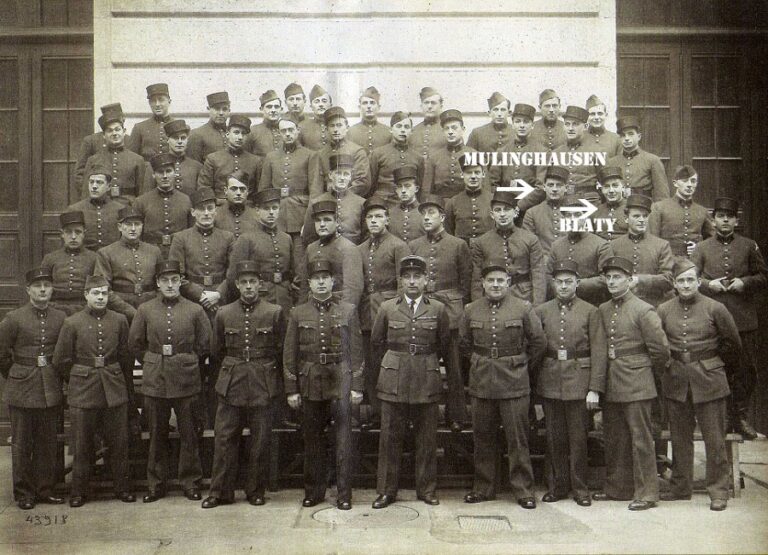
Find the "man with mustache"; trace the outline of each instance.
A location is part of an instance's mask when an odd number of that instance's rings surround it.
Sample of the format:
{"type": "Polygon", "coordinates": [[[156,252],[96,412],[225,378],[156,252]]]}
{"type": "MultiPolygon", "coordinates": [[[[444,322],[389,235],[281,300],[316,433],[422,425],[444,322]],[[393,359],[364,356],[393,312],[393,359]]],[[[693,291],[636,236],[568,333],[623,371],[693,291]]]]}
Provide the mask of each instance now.
{"type": "Polygon", "coordinates": [[[152,157],[159,154],[168,152],[168,138],[163,126],[172,120],[169,113],[171,101],[168,85],[164,83],[149,84],[146,89],[148,102],[153,116],[133,126],[132,132],[126,146],[129,150],[143,157],[148,163],[152,157]]]}
{"type": "Polygon", "coordinates": [[[442,131],[439,119],[443,106],[443,97],[437,90],[428,86],[422,88],[419,93],[421,105],[421,110],[424,117],[423,121],[416,125],[413,129],[410,139],[410,144],[423,159],[428,158],[432,149],[440,148],[445,146],[445,136],[442,131]]]}
{"type": "Polygon", "coordinates": [[[323,115],[333,104],[332,98],[328,92],[317,83],[311,90],[309,97],[312,116],[301,121],[299,125],[301,136],[301,141],[303,145],[311,150],[319,151],[329,144],[330,138],[328,130],[325,123],[323,115]]]}
{"type": "Polygon", "coordinates": [[[227,177],[224,201],[216,211],[214,219],[214,225],[223,230],[231,232],[236,239],[245,234],[252,232],[258,224],[258,216],[255,209],[248,205],[248,183],[250,179],[247,173],[242,170],[236,170],[227,177]]]}
{"type": "Polygon", "coordinates": [[[542,117],[534,123],[529,139],[535,144],[540,146],[544,151],[551,152],[557,148],[566,144],[567,138],[564,124],[560,117],[561,102],[559,97],[555,91],[551,89],[544,89],[539,96],[539,109],[542,117]]]}
{"type": "Polygon", "coordinates": [[[180,191],[190,196],[197,188],[197,182],[200,171],[202,168],[202,164],[196,160],[186,155],[190,131],[189,127],[184,120],[174,120],[164,125],[164,129],[168,137],[169,152],[175,156],[173,184],[175,189],[180,191]]]}
{"type": "Polygon", "coordinates": [[[632,194],[640,194],[649,197],[655,202],[670,197],[666,174],[661,159],[657,156],[643,150],[639,146],[642,137],[639,120],[633,116],[628,116],[617,120],[617,131],[621,138],[622,144],[622,149],[620,153],[608,159],[606,165],[622,167],[625,184],[631,189],[632,194]]]}
{"type": "Polygon", "coordinates": [[[491,122],[475,129],[471,132],[467,141],[468,146],[480,152],[493,152],[504,146],[510,139],[512,132],[512,128],[509,124],[509,116],[511,105],[510,101],[499,92],[495,92],[487,99],[488,109],[488,114],[491,119],[491,122]]]}
{"type": "Polygon", "coordinates": [[[353,158],[352,178],[350,190],[357,195],[363,198],[367,197],[371,187],[370,176],[370,167],[366,151],[360,146],[348,140],[346,136],[349,127],[347,117],[343,107],[332,107],[324,112],[323,116],[329,135],[329,143],[319,151],[319,158],[321,182],[327,186],[331,169],[329,164],[331,156],[340,154],[349,156],[353,158]]]}
{"type": "Polygon", "coordinates": [[[209,121],[190,132],[188,141],[187,152],[188,157],[203,164],[209,154],[226,148],[228,143],[226,135],[227,129],[227,123],[231,110],[231,104],[227,91],[211,93],[206,97],[209,116],[209,121]]]}
{"type": "Polygon", "coordinates": [[[390,128],[385,125],[378,122],[377,116],[381,108],[380,103],[380,95],[378,91],[375,87],[371,86],[364,90],[359,99],[359,105],[361,117],[361,121],[350,127],[347,133],[347,139],[354,143],[363,147],[369,157],[373,150],[378,147],[388,144],[391,140],[392,136],[390,128]]]}
{"type": "Polygon", "coordinates": [[[259,97],[260,103],[260,108],[263,114],[263,119],[262,123],[252,126],[248,135],[246,142],[245,149],[262,158],[269,153],[280,149],[282,142],[281,135],[278,128],[278,123],[283,112],[282,102],[274,90],[267,90],[259,97]]]}
{"type": "Polygon", "coordinates": [[[391,140],[381,146],[374,148],[370,155],[371,179],[371,196],[377,195],[392,204],[399,202],[393,189],[394,183],[393,171],[406,166],[415,166],[423,170],[423,159],[409,144],[409,138],[413,129],[413,121],[409,114],[400,110],[391,116],[390,125],[391,140]]]}
{"type": "Polygon", "coordinates": [[[607,108],[604,102],[594,94],[587,99],[585,108],[589,114],[587,132],[583,135],[582,142],[586,151],[593,152],[603,152],[609,158],[620,154],[622,146],[620,137],[615,133],[605,129],[605,122],[607,114],[607,108]]]}

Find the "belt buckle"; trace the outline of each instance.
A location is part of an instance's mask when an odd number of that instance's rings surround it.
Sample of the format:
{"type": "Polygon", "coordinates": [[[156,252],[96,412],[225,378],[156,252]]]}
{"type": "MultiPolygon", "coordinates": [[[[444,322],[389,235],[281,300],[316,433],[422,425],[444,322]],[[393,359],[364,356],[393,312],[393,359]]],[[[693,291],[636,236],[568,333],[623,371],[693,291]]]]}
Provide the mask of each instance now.
{"type": "Polygon", "coordinates": [[[250,348],[248,347],[246,347],[243,354],[243,358],[246,362],[250,361],[250,348]]]}
{"type": "Polygon", "coordinates": [[[97,356],[95,357],[94,358],[94,367],[99,368],[105,367],[105,357],[103,356],[97,356]]]}
{"type": "Polygon", "coordinates": [[[368,293],[371,294],[375,293],[375,286],[372,284],[368,286],[368,293]]]}
{"type": "Polygon", "coordinates": [[[614,360],[618,357],[616,357],[616,352],[614,347],[609,347],[608,350],[608,358],[612,360],[614,360]]]}
{"type": "Polygon", "coordinates": [[[412,343],[410,343],[409,346],[409,354],[414,355],[418,354],[417,353],[417,345],[412,343]]]}
{"type": "Polygon", "coordinates": [[[277,272],[273,272],[273,281],[276,285],[277,284],[281,283],[283,280],[282,272],[276,271],[277,272]]]}
{"type": "Polygon", "coordinates": [[[491,347],[490,350],[490,356],[492,359],[496,359],[499,358],[499,354],[498,347],[491,347]]]}
{"type": "Polygon", "coordinates": [[[213,281],[212,276],[209,276],[207,275],[203,277],[203,285],[206,286],[211,286],[213,285],[213,281]]]}
{"type": "Polygon", "coordinates": [[[680,358],[682,362],[689,363],[691,362],[691,353],[689,352],[681,352],[680,354],[680,358]]]}
{"type": "Polygon", "coordinates": [[[172,356],[173,354],[173,346],[170,344],[163,344],[162,347],[162,355],[165,356],[172,356]]]}
{"type": "Polygon", "coordinates": [[[171,244],[171,236],[166,234],[162,235],[162,245],[165,246],[170,246],[171,244]]]}
{"type": "Polygon", "coordinates": [[[40,367],[44,367],[48,365],[47,358],[47,356],[43,355],[39,355],[41,356],[37,356],[37,366],[40,367]]]}
{"type": "Polygon", "coordinates": [[[286,187],[281,187],[281,197],[283,198],[287,198],[290,194],[290,187],[286,187]]]}
{"type": "Polygon", "coordinates": [[[567,349],[558,349],[557,354],[557,359],[560,361],[564,361],[568,359],[567,349]]]}
{"type": "Polygon", "coordinates": [[[142,284],[140,283],[136,283],[134,286],[134,293],[137,295],[141,295],[143,291],[142,284]]]}
{"type": "Polygon", "coordinates": [[[119,197],[120,195],[120,188],[118,184],[115,184],[110,186],[110,195],[113,197],[119,197]]]}
{"type": "Polygon", "coordinates": [[[320,353],[319,356],[319,360],[320,364],[325,365],[327,364],[327,354],[325,353],[320,353]]]}

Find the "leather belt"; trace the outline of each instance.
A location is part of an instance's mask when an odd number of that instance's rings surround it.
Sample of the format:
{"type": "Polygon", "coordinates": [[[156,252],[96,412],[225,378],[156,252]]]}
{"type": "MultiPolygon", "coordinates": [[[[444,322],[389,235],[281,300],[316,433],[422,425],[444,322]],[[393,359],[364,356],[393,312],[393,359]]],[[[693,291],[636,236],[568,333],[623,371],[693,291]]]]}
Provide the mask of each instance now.
{"type": "Polygon", "coordinates": [[[260,349],[245,349],[241,351],[233,352],[227,352],[227,356],[240,359],[247,362],[252,359],[267,358],[276,358],[276,353],[274,349],[258,348],[260,349]]]}
{"type": "Polygon", "coordinates": [[[288,281],[292,281],[292,276],[290,272],[261,272],[258,274],[261,281],[278,284],[288,281]]]}
{"type": "Polygon", "coordinates": [[[91,367],[95,367],[97,368],[106,366],[117,362],[117,356],[114,354],[108,357],[103,356],[87,357],[75,357],[74,362],[76,364],[91,367]]]}
{"type": "Polygon", "coordinates": [[[52,355],[43,355],[30,357],[18,355],[13,355],[13,362],[21,365],[28,366],[41,367],[49,365],[52,355]]]}
{"type": "Polygon", "coordinates": [[[480,356],[489,357],[493,359],[510,356],[516,356],[522,354],[519,350],[506,347],[493,347],[473,346],[473,352],[480,356]]]}
{"type": "Polygon", "coordinates": [[[407,353],[412,355],[423,354],[432,354],[436,353],[436,345],[431,344],[425,345],[409,343],[389,343],[386,347],[390,350],[403,353],[407,353]]]}
{"type": "Polygon", "coordinates": [[[515,274],[510,276],[510,285],[521,284],[519,283],[531,282],[531,277],[529,272],[524,274],[515,274]]]}
{"type": "Polygon", "coordinates": [[[140,283],[131,283],[119,282],[112,285],[112,289],[114,292],[126,294],[131,294],[150,293],[154,290],[154,286],[145,286],[140,283]]]}
{"type": "Polygon", "coordinates": [[[648,355],[648,350],[644,347],[634,347],[636,348],[615,349],[612,356],[611,350],[609,347],[609,359],[614,360],[622,357],[634,355],[648,355]]]}
{"type": "Polygon", "coordinates": [[[672,350],[671,353],[671,357],[676,360],[681,362],[688,363],[695,362],[712,358],[719,356],[719,352],[715,349],[710,349],[710,350],[695,352],[687,352],[672,350]]]}
{"type": "Polygon", "coordinates": [[[557,360],[568,360],[580,358],[586,358],[591,357],[591,353],[589,350],[575,351],[565,350],[566,354],[565,359],[561,358],[559,354],[558,350],[547,349],[545,356],[557,360]]]}
{"type": "Polygon", "coordinates": [[[333,364],[341,362],[342,357],[342,353],[313,353],[301,352],[302,358],[306,360],[324,365],[329,364],[333,364]]]}
{"type": "Polygon", "coordinates": [[[222,274],[218,274],[206,276],[191,274],[187,273],[186,276],[187,280],[200,285],[211,287],[219,284],[224,280],[225,276],[222,274]]]}
{"type": "Polygon", "coordinates": [[[449,290],[456,289],[460,289],[459,283],[441,283],[434,280],[428,280],[426,287],[426,293],[432,293],[449,290]]]}
{"type": "Polygon", "coordinates": [[[63,292],[59,292],[53,291],[52,301],[81,301],[85,303],[84,295],[84,291],[80,291],[68,292],[70,291],[63,292]]]}
{"type": "Polygon", "coordinates": [[[171,356],[179,354],[191,354],[194,352],[188,347],[184,347],[182,351],[182,349],[178,349],[174,345],[172,355],[165,355],[163,352],[162,346],[158,347],[160,348],[152,347],[148,348],[147,351],[156,354],[163,356],[171,356]]]}

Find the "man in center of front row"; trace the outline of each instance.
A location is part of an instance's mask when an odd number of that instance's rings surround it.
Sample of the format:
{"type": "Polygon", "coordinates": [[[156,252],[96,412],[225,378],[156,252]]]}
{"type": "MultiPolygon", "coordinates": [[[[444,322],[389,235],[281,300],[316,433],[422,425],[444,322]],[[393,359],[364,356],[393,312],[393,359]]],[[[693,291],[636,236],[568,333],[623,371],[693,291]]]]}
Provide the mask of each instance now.
{"type": "Polygon", "coordinates": [[[472,398],[475,473],[473,490],[465,496],[465,503],[476,503],[495,499],[498,427],[502,423],[507,442],[510,481],[513,494],[522,508],[535,510],[536,502],[533,493],[533,473],[528,445],[530,384],[529,367],[536,367],[546,348],[546,341],[539,317],[529,303],[508,294],[510,278],[503,260],[487,263],[481,270],[484,296],[466,306],[461,319],[460,332],[462,351],[471,357],[469,391],[472,398]]]}
{"type": "Polygon", "coordinates": [[[305,497],[302,506],[311,508],[324,500],[327,487],[327,443],[324,427],[332,414],[335,423],[336,441],[335,457],[336,461],[337,509],[351,510],[352,453],[351,448],[351,404],[359,404],[362,399],[362,341],[356,305],[337,300],[332,294],[334,278],[331,261],[319,257],[308,264],[307,273],[309,281],[310,295],[308,302],[297,306],[291,311],[285,335],[283,358],[285,390],[289,406],[296,410],[303,404],[304,468],[305,497]]]}
{"type": "Polygon", "coordinates": [[[450,320],[445,304],[425,295],[427,280],[427,262],[419,256],[406,256],[400,262],[400,280],[404,295],[383,302],[377,314],[371,333],[371,346],[375,351],[373,359],[379,371],[377,390],[381,405],[381,427],[377,479],[377,497],[371,506],[375,509],[384,508],[396,501],[402,445],[408,419],[413,422],[415,433],[415,476],[417,498],[430,505],[439,505],[436,494],[437,478],[436,474],[437,446],[438,403],[442,389],[442,382],[438,360],[443,357],[449,372],[458,371],[458,360],[452,355],[450,320]]]}

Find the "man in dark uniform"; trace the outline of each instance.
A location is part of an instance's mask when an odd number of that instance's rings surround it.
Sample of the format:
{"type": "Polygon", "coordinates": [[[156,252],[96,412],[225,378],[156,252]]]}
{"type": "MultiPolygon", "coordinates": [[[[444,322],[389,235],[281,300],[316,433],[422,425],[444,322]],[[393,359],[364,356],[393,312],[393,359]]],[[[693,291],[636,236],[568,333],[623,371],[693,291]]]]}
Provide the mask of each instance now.
{"type": "Polygon", "coordinates": [[[509,278],[504,261],[486,263],[482,270],[484,297],[466,305],[461,318],[460,331],[462,352],[471,357],[469,390],[472,400],[475,475],[472,491],[465,496],[465,503],[476,503],[495,499],[498,427],[502,423],[506,438],[509,464],[509,476],[512,492],[520,506],[526,509],[536,509],[536,502],[533,496],[533,473],[528,445],[529,421],[528,417],[530,388],[529,367],[536,367],[544,354],[546,341],[539,318],[529,303],[508,294],[509,278]]]}
{"type": "Polygon", "coordinates": [[[450,343],[450,318],[444,304],[425,295],[427,283],[427,263],[422,257],[408,256],[400,261],[400,278],[403,295],[383,302],[377,314],[371,333],[371,345],[375,348],[374,360],[379,372],[377,390],[381,405],[381,429],[378,453],[377,490],[378,496],[371,506],[375,509],[384,508],[396,501],[402,445],[408,419],[413,422],[415,434],[415,473],[417,498],[429,505],[439,505],[436,494],[437,478],[436,474],[438,406],[442,385],[438,360],[442,357],[448,367],[457,366],[450,343]]]}
{"type": "Polygon", "coordinates": [[[605,122],[607,114],[607,108],[604,102],[600,98],[593,94],[587,99],[585,107],[589,115],[587,131],[582,138],[582,143],[586,151],[591,152],[603,152],[609,158],[620,154],[622,147],[621,140],[618,134],[605,129],[605,122]]]}
{"type": "Polygon", "coordinates": [[[280,227],[295,239],[299,234],[304,223],[310,197],[321,195],[326,188],[320,179],[319,160],[317,153],[301,145],[299,141],[299,130],[298,121],[293,114],[281,118],[277,124],[282,140],[282,147],[267,154],[263,166],[258,191],[274,188],[280,191],[280,227]]]}
{"type": "Polygon", "coordinates": [[[552,473],[548,491],[543,498],[543,502],[554,502],[572,495],[577,504],[584,506],[592,505],[587,482],[587,436],[590,420],[589,410],[597,409],[604,386],[607,363],[606,337],[597,307],[579,298],[576,294],[581,281],[577,263],[572,260],[563,260],[555,264],[552,269],[556,298],[536,307],[535,311],[541,320],[547,343],[546,354],[537,374],[536,393],[542,398],[547,430],[547,444],[552,473]]]}
{"type": "Polygon", "coordinates": [[[306,118],[304,114],[304,110],[307,98],[301,85],[294,82],[288,85],[284,90],[284,98],[287,112],[294,117],[298,124],[304,122],[306,118]]]}
{"type": "Polygon", "coordinates": [[[551,152],[560,146],[565,145],[567,140],[564,123],[559,119],[561,106],[560,99],[555,91],[551,89],[546,89],[539,94],[539,107],[542,117],[534,123],[532,131],[529,139],[544,150],[551,152]]]}
{"type": "Polygon", "coordinates": [[[390,123],[391,140],[383,145],[373,149],[370,155],[371,181],[371,196],[375,194],[385,199],[391,204],[398,202],[394,189],[394,180],[393,173],[395,169],[402,168],[406,166],[423,167],[423,159],[414,149],[409,146],[409,138],[412,132],[413,123],[409,113],[398,111],[391,116],[390,123]]]}
{"type": "Polygon", "coordinates": [[[315,84],[310,92],[310,107],[313,113],[312,118],[305,118],[299,125],[301,133],[301,141],[304,146],[315,151],[319,151],[329,144],[330,138],[323,116],[326,110],[332,106],[332,99],[329,93],[319,85],[315,84]]]}
{"type": "Polygon", "coordinates": [[[569,169],[559,166],[548,166],[543,177],[543,189],[546,195],[546,201],[532,207],[525,212],[521,228],[527,230],[539,238],[542,250],[545,256],[549,254],[550,248],[553,242],[564,235],[560,228],[563,217],[561,208],[566,197],[570,175],[569,169]]]}
{"type": "Polygon", "coordinates": [[[608,342],[608,356],[603,417],[606,461],[605,491],[593,494],[595,500],[632,500],[628,508],[633,511],[645,510],[656,506],[659,494],[652,428],[652,407],[657,395],[654,375],[660,376],[669,362],[669,345],[660,320],[652,306],[635,296],[631,291],[633,264],[629,259],[611,256],[602,268],[612,299],[599,306],[601,320],[608,342]]]}
{"type": "Polygon", "coordinates": [[[258,215],[255,209],[248,205],[248,189],[249,175],[242,170],[237,170],[227,177],[224,202],[216,212],[213,225],[223,230],[233,233],[236,239],[255,230],[258,225],[258,215]]]}
{"type": "Polygon", "coordinates": [[[203,479],[193,409],[195,401],[201,390],[200,361],[209,356],[211,340],[211,325],[202,306],[180,297],[181,269],[177,261],[164,261],[157,266],[156,283],[161,293],[151,301],[140,306],[130,328],[128,347],[130,354],[143,362],[143,377],[142,390],[150,435],[147,468],[148,493],[143,498],[144,503],[154,502],[165,496],[170,446],[168,435],[171,408],[176,415],[180,441],[178,478],[184,489],[184,495],[190,500],[200,500],[199,480],[203,479]]]}
{"type": "Polygon", "coordinates": [[[324,112],[323,116],[329,135],[329,144],[323,147],[318,153],[319,159],[321,183],[325,186],[329,183],[330,165],[330,157],[335,154],[345,154],[353,157],[353,166],[351,191],[362,197],[367,197],[371,187],[369,161],[365,149],[347,139],[346,135],[349,128],[347,117],[343,107],[332,107],[324,112]]]}
{"type": "Polygon", "coordinates": [[[360,254],[363,266],[364,286],[359,308],[360,321],[363,338],[363,349],[365,364],[364,379],[366,399],[370,406],[372,413],[370,421],[364,424],[366,429],[377,426],[380,421],[380,404],[376,395],[376,383],[378,376],[378,370],[374,365],[370,340],[371,329],[379,308],[384,301],[396,297],[398,292],[399,261],[411,252],[406,243],[388,231],[387,227],[389,222],[387,202],[380,197],[374,196],[366,200],[363,210],[365,226],[369,237],[357,248],[360,254]]]}
{"type": "Polygon", "coordinates": [[[12,441],[12,465],[13,497],[20,509],[31,510],[38,503],[62,504],[65,500],[53,494],[57,473],[57,429],[59,424],[63,399],[61,379],[51,360],[59,333],[67,315],[49,305],[53,289],[50,272],[36,268],[26,272],[26,291],[30,302],[8,313],[0,324],[0,373],[6,379],[2,400],[8,404],[12,441]]]}
{"type": "Polygon", "coordinates": [[[461,112],[457,110],[451,109],[440,113],[440,124],[445,136],[445,144],[441,147],[433,148],[429,154],[429,159],[425,161],[423,179],[421,186],[423,195],[431,194],[438,195],[445,199],[451,198],[463,190],[462,174],[459,161],[466,152],[475,152],[475,150],[465,145],[463,139],[465,129],[461,112]]]}
{"type": "Polygon", "coordinates": [[[79,211],[83,213],[85,225],[85,233],[84,246],[88,249],[95,251],[117,240],[120,236],[117,226],[119,212],[125,205],[112,197],[110,193],[111,189],[110,184],[112,177],[111,172],[104,166],[92,165],[85,177],[87,185],[88,197],[70,205],[64,211],[69,212],[79,211]]]}
{"type": "Polygon", "coordinates": [[[236,286],[240,295],[238,300],[219,309],[216,314],[213,330],[211,359],[218,372],[216,391],[218,398],[215,426],[215,442],[212,475],[209,496],[202,501],[202,508],[207,509],[234,502],[234,493],[238,472],[239,449],[243,427],[247,425],[251,436],[248,454],[245,491],[248,502],[254,506],[264,505],[269,470],[268,453],[272,419],[272,406],[280,390],[283,341],[285,334],[285,315],[280,307],[261,299],[259,295],[260,282],[258,265],[245,259],[236,265],[236,286]]]}
{"type": "MultiPolygon", "coordinates": [[[[554,149],[553,152],[563,155],[569,154],[574,159],[579,156],[583,158],[583,164],[572,163],[566,166],[569,171],[567,186],[567,194],[582,198],[595,203],[599,202],[599,197],[596,186],[600,161],[592,153],[591,147],[583,143],[583,138],[586,133],[586,125],[589,115],[586,110],[578,106],[568,106],[563,116],[566,138],[566,143],[554,149]]],[[[546,171],[543,167],[541,170],[546,171]]]]}
{"type": "Polygon", "coordinates": [[[439,117],[443,107],[443,97],[438,91],[431,87],[423,87],[419,93],[421,104],[421,110],[424,117],[423,121],[414,127],[410,139],[410,144],[417,152],[424,159],[428,158],[432,149],[444,147],[446,143],[445,136],[441,128],[439,117]]]}
{"type": "Polygon", "coordinates": [[[153,156],[151,162],[154,176],[155,188],[136,198],[133,207],[143,215],[143,240],[159,247],[164,257],[168,256],[173,234],[189,227],[191,223],[190,211],[192,207],[190,197],[174,188],[175,162],[175,155],[168,153],[153,156]]]}
{"type": "Polygon", "coordinates": [[[246,140],[245,149],[263,158],[269,153],[280,149],[282,142],[281,136],[277,126],[283,112],[282,102],[274,90],[268,90],[259,97],[260,104],[260,108],[263,114],[263,119],[262,123],[252,126],[246,140]]]}
{"type": "MultiPolygon", "coordinates": [[[[96,132],[86,136],[82,139],[78,153],[77,162],[75,168],[75,185],[79,188],[83,186],[83,179],[88,177],[84,175],[85,166],[89,157],[107,149],[107,143],[103,132],[96,132]]],[[[100,107],[102,115],[99,118],[100,121],[106,112],[113,111],[122,114],[122,108],[120,103],[112,103],[100,107]]],[[[99,127],[103,126],[99,120],[99,127]]],[[[126,142],[128,141],[128,137],[126,137],[126,142]]]]}
{"type": "Polygon", "coordinates": [[[598,172],[598,189],[602,194],[605,200],[591,216],[593,222],[600,220],[611,219],[613,223],[612,231],[605,227],[594,232],[601,237],[609,241],[627,233],[626,210],[626,199],[629,189],[624,185],[622,167],[614,166],[605,166],[598,172]]]}
{"type": "Polygon", "coordinates": [[[670,343],[672,361],[662,376],[663,392],[667,402],[674,457],[669,491],[661,494],[661,500],[691,499],[693,472],[693,432],[697,422],[704,438],[706,454],[706,483],[711,502],[710,509],[719,512],[727,507],[730,467],[725,439],[727,422],[726,400],[730,393],[724,360],[739,359],[741,343],[735,321],[724,305],[702,295],[699,291],[701,280],[694,262],[681,258],[673,268],[674,286],[679,296],[660,305],[657,310],[670,343]]]}
{"type": "Polygon", "coordinates": [[[512,128],[509,124],[509,116],[511,105],[510,101],[499,92],[495,92],[487,99],[488,109],[488,114],[491,118],[491,122],[475,129],[471,132],[467,141],[468,146],[480,152],[493,152],[499,149],[503,146],[508,143],[512,134],[512,128]]]}
{"type": "MultiPolygon", "coordinates": [[[[470,300],[472,272],[472,260],[467,242],[447,233],[444,226],[445,216],[445,204],[441,197],[429,194],[418,206],[423,219],[422,225],[426,234],[409,243],[411,253],[426,260],[426,293],[439,299],[445,306],[448,313],[451,333],[451,357],[455,360],[459,361],[458,327],[464,304],[470,300]]],[[[449,364],[445,360],[449,395],[447,401],[446,420],[454,431],[460,431],[464,422],[468,421],[461,368],[449,364]]]]}
{"type": "Polygon", "coordinates": [[[161,259],[161,252],[157,246],[141,241],[144,215],[131,206],[121,209],[118,218],[118,227],[122,238],[96,252],[98,257],[94,274],[104,276],[110,284],[111,291],[134,308],[154,298],[156,290],[154,279],[156,267],[161,259]]]}
{"type": "Polygon", "coordinates": [[[129,327],[125,316],[107,308],[109,297],[109,284],[103,276],[89,276],[84,285],[86,308],[66,319],[62,327],[53,357],[54,365],[68,383],[68,395],[69,417],[72,431],[73,469],[70,506],[76,508],[84,505],[88,497],[95,432],[99,429],[108,449],[115,496],[123,502],[130,503],[136,500],[130,483],[129,468],[129,406],[136,414],[133,391],[133,358],[127,347],[129,327]]]}
{"type": "Polygon", "coordinates": [[[447,200],[445,204],[446,212],[445,226],[448,233],[466,241],[467,243],[493,228],[494,224],[490,214],[490,204],[492,196],[492,191],[484,185],[486,176],[486,168],[479,164],[472,164],[468,156],[462,156],[459,160],[464,187],[462,192],[447,200]]]}
{"type": "Polygon", "coordinates": [[[394,191],[397,202],[390,209],[389,216],[390,220],[389,229],[393,234],[407,243],[425,234],[422,224],[422,216],[418,209],[419,205],[418,194],[420,187],[418,183],[418,176],[419,172],[417,166],[409,165],[393,169],[394,191]]]}
{"type": "Polygon", "coordinates": [[[360,329],[356,306],[336,299],[332,294],[334,278],[330,261],[318,258],[309,263],[307,270],[310,292],[309,301],[295,307],[290,314],[285,335],[283,358],[284,382],[288,405],[295,410],[303,405],[304,467],[304,507],[313,507],[324,500],[327,487],[327,443],[324,428],[330,417],[334,420],[335,432],[336,485],[338,490],[337,509],[351,510],[351,488],[352,468],[350,404],[358,405],[363,398],[361,368],[363,361],[360,329]]]}
{"type": "Polygon", "coordinates": [[[691,258],[698,268],[702,281],[701,292],[724,304],[736,321],[743,348],[741,363],[729,364],[730,370],[732,395],[729,408],[730,426],[749,439],[756,439],[757,433],[747,419],[749,400],[756,383],[757,373],[755,365],[758,353],[758,312],[760,305],[756,300],[768,283],[768,269],[757,242],[734,232],[739,221],[738,217],[739,203],[734,199],[722,197],[715,200],[714,209],[715,235],[701,242],[694,250],[691,258]]]}
{"type": "Polygon", "coordinates": [[[698,185],[698,175],[696,170],[690,165],[676,167],[672,183],[676,191],[673,197],[658,201],[653,204],[648,223],[648,232],[669,242],[673,255],[678,256],[690,256],[696,245],[702,240],[715,234],[708,209],[692,200],[698,185]]]}
{"type": "Polygon", "coordinates": [[[262,165],[262,158],[253,154],[244,148],[247,136],[251,127],[251,121],[248,117],[234,113],[229,119],[226,132],[227,148],[214,152],[207,156],[198,178],[198,187],[209,187],[213,189],[219,199],[224,199],[228,176],[239,169],[249,176],[249,197],[255,193],[258,187],[262,165]]]}
{"type": "Polygon", "coordinates": [[[639,120],[635,117],[629,116],[617,120],[617,131],[622,141],[622,151],[616,156],[608,159],[606,165],[621,167],[626,185],[631,189],[632,194],[640,194],[651,197],[655,202],[669,197],[669,188],[664,167],[660,158],[639,148],[639,144],[642,137],[639,120]]]}
{"type": "Polygon", "coordinates": [[[202,164],[196,160],[186,155],[190,129],[184,120],[174,120],[164,125],[164,128],[168,138],[169,152],[176,157],[174,164],[174,175],[173,180],[174,188],[190,196],[197,188],[197,183],[202,164]]]}
{"type": "Polygon", "coordinates": [[[504,259],[510,278],[510,294],[536,306],[544,302],[546,294],[546,283],[544,273],[544,260],[541,245],[538,238],[530,232],[516,227],[514,221],[517,214],[515,193],[504,191],[495,191],[491,203],[491,213],[496,227],[472,241],[470,245],[473,271],[472,284],[472,299],[478,299],[481,295],[481,269],[491,260],[504,259]]]}
{"type": "Polygon", "coordinates": [[[187,156],[203,164],[208,155],[214,152],[226,149],[228,144],[227,137],[227,121],[230,116],[231,104],[227,91],[211,93],[206,97],[209,116],[209,121],[190,132],[187,148],[187,156]]]}
{"type": "Polygon", "coordinates": [[[347,135],[348,140],[363,147],[369,157],[373,150],[378,147],[388,144],[392,138],[391,129],[387,126],[378,122],[377,116],[381,108],[379,91],[375,87],[371,86],[364,90],[359,99],[359,105],[361,117],[361,121],[349,128],[347,135]]]}
{"type": "Polygon", "coordinates": [[[127,143],[127,148],[144,158],[148,162],[155,155],[168,152],[168,137],[163,126],[172,119],[169,113],[171,100],[167,83],[158,83],[150,85],[146,88],[148,102],[153,115],[149,118],[136,124],[127,143]]]}

